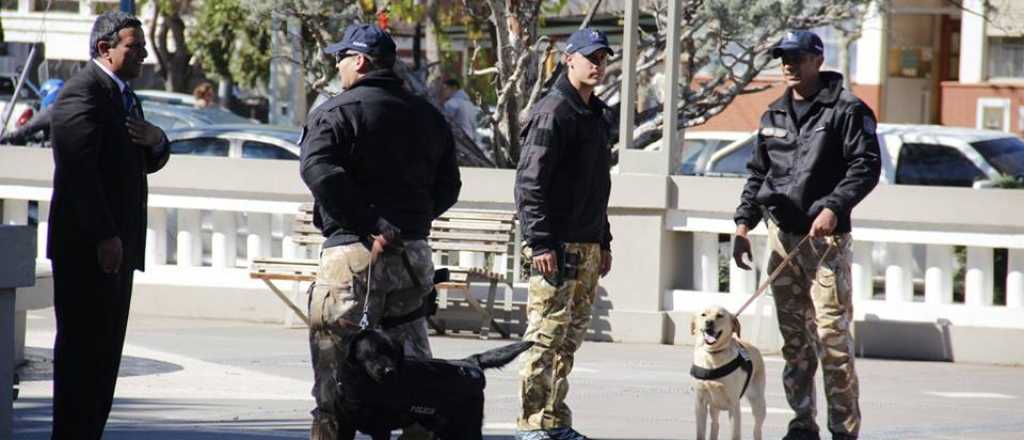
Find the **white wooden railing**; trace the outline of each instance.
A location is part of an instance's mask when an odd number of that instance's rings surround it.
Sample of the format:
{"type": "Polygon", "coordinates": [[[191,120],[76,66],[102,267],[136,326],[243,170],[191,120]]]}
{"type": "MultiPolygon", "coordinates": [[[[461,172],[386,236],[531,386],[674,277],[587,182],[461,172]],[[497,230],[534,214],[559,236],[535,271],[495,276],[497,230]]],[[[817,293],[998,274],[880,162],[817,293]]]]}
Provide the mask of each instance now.
{"type": "MultiPolygon", "coordinates": [[[[895,187],[883,185],[854,212],[852,282],[856,318],[871,317],[903,321],[934,322],[941,319],[957,325],[1024,329],[1024,236],[1013,205],[1024,193],[1016,190],[1002,190],[998,193],[956,188],[895,187]],[[1004,287],[1005,299],[996,303],[995,253],[999,248],[1006,251],[1006,276],[998,282],[1004,287]],[[928,210],[906,214],[907,210],[918,209],[919,198],[932,198],[945,212],[933,214],[941,218],[931,222],[928,210]],[[962,269],[956,260],[956,246],[966,247],[966,257],[962,269]],[[962,282],[962,298],[954,299],[954,285],[962,282]],[[977,224],[973,217],[990,216],[990,224],[977,224]],[[856,215],[863,209],[868,213],[860,218],[856,215]],[[998,203],[985,203],[988,199],[1002,201],[998,203]],[[958,207],[958,199],[969,203],[958,207]],[[950,201],[943,207],[942,199],[950,201]]],[[[663,302],[666,310],[691,310],[708,301],[738,302],[735,296],[746,298],[766,276],[765,270],[767,239],[765,226],[752,230],[753,252],[759,271],[743,271],[731,259],[731,244],[719,241],[722,233],[732,240],[735,229],[730,210],[721,211],[738,203],[738,192],[734,190],[721,194],[730,199],[724,205],[680,201],[683,209],[668,210],[665,228],[676,233],[693,235],[692,284],[669,289],[663,302]],[[728,292],[720,292],[719,265],[728,260],[728,292]]],[[[682,188],[692,181],[687,178],[675,178],[682,188]]]]}
{"type": "MultiPolygon", "coordinates": [[[[1024,192],[938,188],[900,188],[882,186],[855,211],[853,281],[856,317],[928,322],[947,320],[956,325],[1024,329],[1024,226],[1020,222],[1024,192]],[[1005,286],[1005,301],[996,302],[994,249],[1007,249],[1006,276],[997,283],[1005,286]],[[958,270],[953,246],[967,247],[963,280],[954,280],[958,270]],[[964,300],[954,301],[954,281],[963,281],[964,300]],[[958,207],[932,211],[936,198],[958,207]]],[[[728,292],[719,292],[719,266],[731,253],[728,245],[718,239],[735,231],[731,216],[742,182],[734,179],[682,177],[661,178],[626,174],[614,176],[611,216],[617,269],[603,281],[612,308],[645,314],[697,310],[707,303],[740,304],[765,275],[741,270],[728,262],[728,292]],[[681,277],[663,276],[660,284],[643,284],[652,276],[623,268],[642,260],[642,270],[659,266],[663,273],[680,273],[681,277]],[[659,218],[664,230],[658,234],[637,226],[636,219],[659,218]],[[664,185],[665,202],[651,185],[664,185]],[[680,248],[669,251],[652,251],[667,246],[680,248]]],[[[308,191],[298,178],[296,162],[177,157],[167,169],[151,176],[147,256],[148,265],[164,276],[190,277],[199,272],[215,282],[230,278],[246,281],[247,260],[258,256],[313,257],[289,240],[291,220],[300,203],[310,200],[308,191]]],[[[39,220],[39,253],[43,256],[52,164],[48,151],[8,147],[0,148],[0,199],[3,203],[3,223],[28,224],[30,215],[39,220]]],[[[459,203],[471,208],[511,209],[512,170],[463,169],[463,192],[459,203]]],[[[756,263],[764,263],[765,233],[763,226],[753,231],[756,263]]]]}

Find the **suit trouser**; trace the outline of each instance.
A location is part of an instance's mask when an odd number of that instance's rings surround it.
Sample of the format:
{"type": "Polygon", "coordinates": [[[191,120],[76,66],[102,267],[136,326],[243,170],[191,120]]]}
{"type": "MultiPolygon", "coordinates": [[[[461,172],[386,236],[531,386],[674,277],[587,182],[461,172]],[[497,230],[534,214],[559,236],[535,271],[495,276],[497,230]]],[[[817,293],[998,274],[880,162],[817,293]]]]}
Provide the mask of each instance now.
{"type": "Polygon", "coordinates": [[[569,388],[568,377],[573,367],[575,353],[582,343],[590,324],[592,309],[598,284],[601,249],[597,243],[566,243],[564,251],[579,254],[580,259],[576,277],[564,280],[562,286],[553,286],[540,275],[531,275],[527,308],[528,326],[523,339],[536,343],[524,355],[520,373],[520,393],[522,408],[517,424],[519,430],[547,430],[572,426],[572,413],[565,401],[569,388]]]}
{"type": "MultiPolygon", "coordinates": [[[[855,367],[854,343],[851,330],[853,315],[851,269],[851,239],[849,234],[842,234],[824,239],[810,239],[799,249],[789,265],[771,285],[775,301],[780,329],[784,342],[782,353],[786,363],[783,372],[783,386],[789,403],[796,415],[789,425],[789,429],[819,430],[816,423],[815,378],[819,357],[822,366],[828,410],[828,426],[831,433],[857,437],[860,428],[859,385],[855,367]]],[[[792,252],[804,235],[785,233],[769,222],[769,241],[772,252],[768,265],[768,272],[772,273],[781,262],[786,252],[792,252]]]]}
{"type": "Polygon", "coordinates": [[[52,440],[72,439],[100,439],[111,408],[125,337],[130,305],[133,271],[122,266],[119,274],[105,274],[100,270],[95,253],[78,256],[54,258],[52,262],[54,286],[54,299],[57,331],[54,347],[53,423],[52,440]]]}
{"type": "MultiPolygon", "coordinates": [[[[369,328],[377,326],[384,317],[406,315],[420,309],[423,300],[433,289],[433,273],[432,252],[425,240],[407,241],[405,247],[411,266],[419,279],[419,286],[415,285],[399,254],[383,254],[370,266],[368,249],[360,243],[326,248],[322,251],[317,279],[311,291],[309,306],[311,359],[314,372],[314,386],[312,392],[317,404],[313,417],[310,438],[314,440],[334,440],[346,425],[345,413],[339,405],[341,400],[337,373],[347,356],[349,339],[360,330],[359,325],[366,302],[369,328]],[[367,297],[368,286],[371,290],[367,297]]],[[[406,356],[427,359],[432,357],[427,332],[426,320],[422,318],[385,330],[386,334],[403,345],[406,356]]],[[[429,433],[406,429],[402,439],[429,438],[429,433]]]]}

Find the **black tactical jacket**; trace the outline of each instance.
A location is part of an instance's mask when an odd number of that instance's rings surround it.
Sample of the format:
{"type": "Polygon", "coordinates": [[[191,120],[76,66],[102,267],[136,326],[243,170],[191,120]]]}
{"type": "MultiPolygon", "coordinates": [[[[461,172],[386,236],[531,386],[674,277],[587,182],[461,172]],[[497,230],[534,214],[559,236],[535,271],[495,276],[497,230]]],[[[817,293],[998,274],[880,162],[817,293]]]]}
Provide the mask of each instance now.
{"type": "Polygon", "coordinates": [[[522,148],[516,174],[515,199],[524,238],[535,256],[556,248],[563,243],[599,243],[603,249],[610,249],[611,236],[607,216],[607,209],[610,190],[610,150],[609,145],[610,127],[603,115],[608,107],[595,96],[591,96],[590,105],[585,104],[566,76],[562,75],[548,94],[536,103],[520,136],[522,148]]]}
{"type": "Polygon", "coordinates": [[[753,156],[747,165],[750,174],[741,196],[741,203],[735,212],[735,222],[754,228],[762,218],[761,206],[765,207],[782,230],[790,233],[805,234],[816,216],[827,206],[838,217],[837,234],[851,231],[850,211],[877,185],[881,165],[878,139],[875,133],[876,121],[872,111],[859,99],[842,87],[842,76],[833,72],[820,72],[825,86],[815,97],[810,108],[801,120],[797,121],[791,109],[792,91],[788,89],[783,96],[771,104],[762,117],[753,156]]]}
{"type": "Polygon", "coordinates": [[[360,241],[367,242],[368,235],[379,233],[383,220],[398,227],[404,240],[427,238],[432,220],[444,212],[456,202],[461,186],[460,175],[450,128],[442,114],[427,101],[404,90],[401,81],[392,72],[370,72],[351,88],[322,104],[309,116],[301,142],[301,176],[315,197],[314,223],[326,237],[325,248],[360,241]]]}

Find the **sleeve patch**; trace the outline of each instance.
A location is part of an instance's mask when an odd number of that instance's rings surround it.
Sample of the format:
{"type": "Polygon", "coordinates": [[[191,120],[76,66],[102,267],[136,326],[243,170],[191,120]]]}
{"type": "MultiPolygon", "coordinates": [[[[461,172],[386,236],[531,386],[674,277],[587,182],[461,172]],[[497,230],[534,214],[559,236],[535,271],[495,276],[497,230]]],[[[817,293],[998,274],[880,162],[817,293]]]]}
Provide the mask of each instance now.
{"type": "Polygon", "coordinates": [[[870,135],[875,135],[877,128],[877,124],[873,118],[868,115],[864,115],[862,122],[864,132],[870,135]]]}

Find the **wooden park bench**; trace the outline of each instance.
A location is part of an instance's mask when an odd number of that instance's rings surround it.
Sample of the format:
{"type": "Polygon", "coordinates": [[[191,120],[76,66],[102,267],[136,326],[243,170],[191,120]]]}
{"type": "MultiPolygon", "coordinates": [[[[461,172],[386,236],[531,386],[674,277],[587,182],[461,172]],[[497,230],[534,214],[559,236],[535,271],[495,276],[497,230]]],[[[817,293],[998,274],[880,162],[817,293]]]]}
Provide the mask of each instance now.
{"type": "MultiPolygon", "coordinates": [[[[520,262],[515,248],[515,222],[512,212],[481,210],[451,209],[433,222],[429,242],[433,250],[436,269],[449,269],[449,280],[439,284],[438,306],[441,310],[463,302],[482,318],[479,330],[481,338],[487,338],[492,328],[506,338],[510,336],[509,330],[495,319],[498,287],[505,290],[502,306],[505,323],[509,322],[512,307],[512,271],[520,262]],[[470,291],[471,283],[488,283],[487,304],[482,304],[470,291]],[[463,295],[451,295],[452,291],[461,291],[463,295]]],[[[275,285],[273,281],[291,281],[297,283],[315,281],[319,260],[307,258],[286,259],[282,258],[261,258],[252,260],[249,277],[261,280],[297,315],[308,325],[309,321],[305,311],[275,285]]],[[[291,238],[295,244],[318,250],[324,239],[312,220],[312,204],[303,204],[294,222],[291,238]]],[[[442,320],[432,318],[429,324],[442,335],[446,330],[442,320]]]]}

